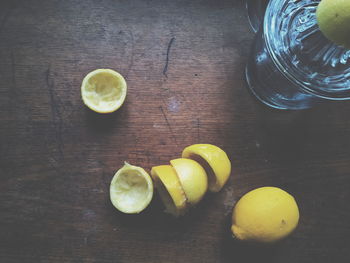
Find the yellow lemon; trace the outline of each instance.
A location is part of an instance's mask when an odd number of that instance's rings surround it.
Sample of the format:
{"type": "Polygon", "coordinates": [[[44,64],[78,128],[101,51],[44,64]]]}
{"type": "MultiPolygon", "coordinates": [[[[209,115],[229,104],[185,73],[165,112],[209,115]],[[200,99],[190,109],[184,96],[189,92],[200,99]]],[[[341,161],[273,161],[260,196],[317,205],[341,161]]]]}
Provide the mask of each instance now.
{"type": "Polygon", "coordinates": [[[318,24],[321,31],[327,38],[337,44],[345,47],[350,48],[350,0],[322,0],[319,4],[317,8],[316,15],[318,24]]]}
{"type": "Polygon", "coordinates": [[[125,80],[122,75],[117,72],[110,69],[98,69],[89,73],[83,80],[81,88],[81,93],[84,104],[92,110],[99,113],[110,113],[115,111],[120,108],[124,101],[126,97],[127,91],[127,85],[125,80]]]}
{"type": "Polygon", "coordinates": [[[197,204],[203,197],[207,190],[208,186],[208,179],[205,171],[202,166],[195,161],[188,159],[183,158],[180,158],[169,161],[175,170],[179,179],[188,201],[192,205],[197,204]]]}
{"type": "Polygon", "coordinates": [[[297,226],[299,219],[299,211],[295,199],[289,194],[281,189],[274,187],[262,187],[249,192],[246,194],[238,201],[233,210],[232,223],[231,231],[236,238],[240,240],[247,240],[267,243],[279,240],[289,235],[297,226]]]}
{"type": "Polygon", "coordinates": [[[131,165],[126,162],[122,168],[117,171],[112,180],[110,186],[110,198],[113,205],[121,212],[131,214],[135,213],[139,213],[147,207],[151,201],[153,196],[153,185],[151,177],[149,175],[143,168],[131,165]]]}
{"type": "Polygon", "coordinates": [[[186,205],[186,197],[178,177],[173,167],[169,165],[162,165],[153,167],[151,171],[151,175],[153,179],[160,197],[166,208],[166,212],[167,212],[175,216],[181,215],[185,213],[186,205]]]}
{"type": "Polygon", "coordinates": [[[185,148],[182,153],[182,157],[191,159],[196,161],[202,165],[205,169],[207,173],[209,182],[209,190],[212,192],[216,192],[220,191],[229,178],[231,171],[231,163],[226,153],[220,148],[214,145],[208,144],[195,144],[185,148]]]}

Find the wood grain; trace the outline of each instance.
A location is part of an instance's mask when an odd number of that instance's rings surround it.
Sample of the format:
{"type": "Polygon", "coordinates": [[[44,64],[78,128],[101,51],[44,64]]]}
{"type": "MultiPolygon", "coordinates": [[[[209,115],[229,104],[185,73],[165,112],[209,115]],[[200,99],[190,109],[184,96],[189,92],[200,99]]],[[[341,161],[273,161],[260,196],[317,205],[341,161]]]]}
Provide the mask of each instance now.
{"type": "Polygon", "coordinates": [[[276,111],[262,105],[245,89],[244,68],[253,38],[245,14],[244,1],[184,0],[118,0],[85,1],[33,0],[3,0],[0,4],[0,231],[0,262],[224,262],[282,262],[286,263],[323,262],[348,262],[350,258],[350,209],[350,120],[348,116],[350,104],[346,102],[326,103],[307,111],[294,112],[276,111]],[[224,189],[219,194],[208,194],[202,203],[186,217],[176,220],[164,214],[157,195],[145,212],[136,216],[123,215],[114,209],[109,200],[109,183],[116,170],[120,168],[125,160],[148,170],[154,165],[167,164],[169,160],[178,157],[185,146],[198,142],[215,144],[226,150],[233,164],[233,173],[224,189]],[[273,247],[254,247],[233,242],[230,237],[229,228],[232,207],[243,194],[255,187],[272,185],[281,187],[294,195],[300,207],[301,219],[298,229],[291,237],[273,247]],[[84,107],[80,97],[80,84],[86,73],[97,68],[113,68],[126,77],[129,89],[125,105],[114,114],[104,116],[96,114],[84,107]]]}

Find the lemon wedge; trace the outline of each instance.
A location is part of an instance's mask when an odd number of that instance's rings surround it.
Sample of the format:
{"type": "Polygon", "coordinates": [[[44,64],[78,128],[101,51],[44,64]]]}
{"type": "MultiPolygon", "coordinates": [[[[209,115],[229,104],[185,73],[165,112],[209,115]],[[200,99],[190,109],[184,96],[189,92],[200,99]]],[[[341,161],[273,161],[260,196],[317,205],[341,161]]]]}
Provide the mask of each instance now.
{"type": "Polygon", "coordinates": [[[110,69],[98,69],[89,73],[83,80],[81,88],[81,94],[84,104],[92,110],[99,113],[110,113],[115,111],[121,107],[125,100],[127,92],[127,85],[125,80],[122,75],[117,72],[110,69]]]}
{"type": "Polygon", "coordinates": [[[209,190],[212,192],[216,192],[220,191],[229,178],[231,171],[231,163],[226,153],[220,148],[214,145],[208,144],[195,144],[185,148],[182,153],[182,157],[191,159],[196,161],[202,165],[205,169],[207,173],[209,182],[209,190]]]}
{"type": "Polygon", "coordinates": [[[180,158],[169,161],[175,170],[188,201],[191,205],[195,205],[202,199],[206,192],[208,187],[208,179],[205,171],[202,166],[195,161],[190,159],[180,158]]]}
{"type": "Polygon", "coordinates": [[[149,175],[143,168],[131,165],[126,162],[122,168],[117,171],[112,180],[110,186],[110,198],[113,205],[121,212],[130,214],[139,213],[147,207],[151,201],[153,196],[153,185],[151,177],[149,175]]]}
{"type": "Polygon", "coordinates": [[[233,210],[231,230],[235,238],[241,240],[268,243],[274,242],[286,237],[297,227],[299,219],[299,210],[295,199],[289,194],[280,188],[274,187],[262,187],[251,191],[246,194],[238,201],[233,210]]]}
{"type": "Polygon", "coordinates": [[[178,177],[173,167],[169,165],[162,165],[153,167],[151,171],[151,175],[154,181],[157,190],[159,194],[162,201],[166,208],[166,212],[167,212],[175,216],[179,216],[185,214],[186,204],[186,197],[184,192],[182,188],[178,177]]]}

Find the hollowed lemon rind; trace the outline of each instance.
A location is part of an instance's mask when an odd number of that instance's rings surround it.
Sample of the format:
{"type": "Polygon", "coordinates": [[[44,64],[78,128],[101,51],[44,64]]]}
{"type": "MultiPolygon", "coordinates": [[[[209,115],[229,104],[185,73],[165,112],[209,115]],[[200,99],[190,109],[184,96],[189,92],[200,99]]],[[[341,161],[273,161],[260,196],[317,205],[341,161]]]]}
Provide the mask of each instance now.
{"type": "Polygon", "coordinates": [[[115,208],[124,213],[131,214],[139,213],[143,211],[150,203],[152,199],[153,195],[153,183],[151,178],[148,174],[143,168],[131,165],[126,162],[122,168],[117,171],[112,180],[110,186],[110,197],[111,201],[115,208]]]}
{"type": "Polygon", "coordinates": [[[97,69],[87,74],[83,80],[81,87],[81,95],[84,103],[87,107],[96,112],[101,113],[111,113],[115,111],[121,107],[125,100],[127,92],[127,85],[125,80],[123,76],[117,72],[113,70],[109,69],[97,69]]]}

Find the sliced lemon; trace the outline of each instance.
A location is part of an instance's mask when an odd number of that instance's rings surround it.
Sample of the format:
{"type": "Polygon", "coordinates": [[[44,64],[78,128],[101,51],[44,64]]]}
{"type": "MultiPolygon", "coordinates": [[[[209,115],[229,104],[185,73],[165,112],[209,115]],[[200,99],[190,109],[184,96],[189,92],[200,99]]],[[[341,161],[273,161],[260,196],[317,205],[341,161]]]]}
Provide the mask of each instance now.
{"type": "Polygon", "coordinates": [[[156,187],[161,199],[164,204],[166,208],[166,212],[167,212],[175,216],[183,215],[185,213],[186,205],[186,197],[184,192],[182,188],[178,177],[173,167],[169,165],[163,165],[157,166],[152,168],[151,175],[155,183],[156,187]]]}
{"type": "Polygon", "coordinates": [[[170,161],[171,164],[175,170],[179,179],[188,201],[192,205],[197,204],[203,197],[207,190],[208,186],[208,179],[205,171],[201,165],[194,160],[182,158],[178,158],[170,161]]]}
{"type": "Polygon", "coordinates": [[[121,107],[125,100],[127,92],[127,85],[125,80],[122,75],[117,72],[110,69],[98,69],[89,73],[83,80],[81,88],[81,93],[84,104],[92,110],[99,113],[110,113],[115,111],[121,107]]]}
{"type": "Polygon", "coordinates": [[[226,153],[220,148],[214,145],[208,144],[195,144],[185,148],[182,153],[182,157],[191,159],[196,161],[202,165],[205,169],[207,173],[209,182],[209,190],[212,192],[216,192],[220,191],[229,178],[231,171],[231,163],[226,153]]]}
{"type": "Polygon", "coordinates": [[[110,198],[113,205],[121,212],[130,214],[139,213],[147,207],[151,201],[153,196],[153,185],[152,180],[148,173],[144,169],[140,167],[131,165],[126,162],[122,168],[117,171],[112,180],[110,186],[110,198]]]}

